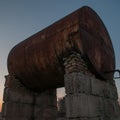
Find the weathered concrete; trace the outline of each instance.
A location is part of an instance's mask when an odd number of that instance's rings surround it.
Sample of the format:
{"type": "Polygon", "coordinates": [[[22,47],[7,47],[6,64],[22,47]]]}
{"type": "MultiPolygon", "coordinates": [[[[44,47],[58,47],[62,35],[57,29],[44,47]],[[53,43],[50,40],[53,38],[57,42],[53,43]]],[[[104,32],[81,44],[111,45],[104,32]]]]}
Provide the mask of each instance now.
{"type": "Polygon", "coordinates": [[[52,90],[48,90],[36,96],[36,101],[34,107],[34,115],[36,119],[34,120],[56,120],[57,116],[57,105],[56,90],[54,89],[50,89],[52,90]]]}
{"type": "Polygon", "coordinates": [[[56,120],[57,114],[57,107],[56,90],[54,89],[48,90],[43,92],[39,94],[40,93],[35,93],[24,87],[19,81],[19,80],[14,78],[14,76],[12,76],[8,75],[7,77],[6,75],[6,81],[5,85],[4,94],[3,100],[4,102],[2,106],[2,114],[3,120],[56,120]]]}
{"type": "Polygon", "coordinates": [[[104,81],[100,79],[97,79],[92,73],[91,74],[87,68],[87,66],[83,59],[82,59],[80,54],[76,53],[71,54],[69,57],[64,59],[65,60],[64,64],[66,73],[64,77],[65,83],[66,97],[65,102],[66,100],[66,114],[67,120],[120,120],[120,107],[119,107],[117,99],[118,99],[117,90],[115,85],[114,80],[108,80],[104,81]],[[74,61],[76,60],[77,62],[74,61]],[[80,66],[82,67],[77,67],[80,66]]]}

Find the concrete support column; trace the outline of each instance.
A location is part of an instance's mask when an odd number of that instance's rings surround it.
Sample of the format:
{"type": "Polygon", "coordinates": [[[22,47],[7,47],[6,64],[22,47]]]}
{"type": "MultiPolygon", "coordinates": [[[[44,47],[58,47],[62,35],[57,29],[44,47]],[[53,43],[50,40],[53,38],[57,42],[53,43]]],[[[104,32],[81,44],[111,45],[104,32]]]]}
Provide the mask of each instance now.
{"type": "Polygon", "coordinates": [[[56,89],[50,89],[52,90],[47,90],[47,91],[40,93],[42,94],[37,94],[36,97],[36,101],[34,107],[34,112],[35,120],[56,120],[57,118],[57,100],[56,93],[56,89]]]}
{"type": "Polygon", "coordinates": [[[3,100],[4,102],[2,106],[2,114],[3,120],[32,120],[32,119],[34,116],[33,112],[34,106],[34,97],[33,93],[24,87],[20,82],[18,82],[20,81],[13,76],[9,75],[5,77],[6,79],[5,85],[4,92],[3,100]]]}
{"type": "Polygon", "coordinates": [[[65,60],[64,64],[66,73],[64,77],[65,83],[65,87],[66,95],[65,99],[66,107],[66,119],[69,120],[120,120],[120,107],[119,107],[117,99],[118,99],[117,90],[113,79],[112,81],[109,80],[105,81],[98,79],[91,73],[89,71],[87,68],[87,66],[83,59],[82,59],[80,54],[76,53],[74,53],[69,56],[70,57],[63,59],[65,60]]]}
{"type": "Polygon", "coordinates": [[[4,102],[2,106],[2,114],[3,120],[56,120],[57,110],[56,94],[56,90],[54,89],[48,90],[44,92],[40,93],[35,93],[29,90],[21,84],[19,80],[14,78],[14,76],[9,75],[7,76],[6,77],[6,81],[5,85],[4,94],[3,100],[4,102]]]}

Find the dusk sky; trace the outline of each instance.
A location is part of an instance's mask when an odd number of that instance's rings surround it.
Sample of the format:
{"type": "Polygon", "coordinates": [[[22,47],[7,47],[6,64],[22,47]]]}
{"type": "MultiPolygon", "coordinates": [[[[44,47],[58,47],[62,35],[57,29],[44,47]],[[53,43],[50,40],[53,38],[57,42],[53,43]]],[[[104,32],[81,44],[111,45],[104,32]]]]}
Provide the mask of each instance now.
{"type": "MultiPolygon", "coordinates": [[[[120,69],[120,17],[120,0],[0,0],[0,107],[1,105],[5,80],[4,75],[8,75],[7,68],[7,57],[9,52],[16,44],[20,42],[39,31],[72,12],[85,5],[89,6],[90,7],[97,12],[97,13],[100,17],[104,23],[108,31],[112,41],[115,52],[116,62],[116,69],[120,69]]],[[[116,80],[116,84],[118,89],[118,94],[120,95],[120,79],[116,80]]],[[[63,90],[59,90],[59,96],[63,95],[63,90]]]]}

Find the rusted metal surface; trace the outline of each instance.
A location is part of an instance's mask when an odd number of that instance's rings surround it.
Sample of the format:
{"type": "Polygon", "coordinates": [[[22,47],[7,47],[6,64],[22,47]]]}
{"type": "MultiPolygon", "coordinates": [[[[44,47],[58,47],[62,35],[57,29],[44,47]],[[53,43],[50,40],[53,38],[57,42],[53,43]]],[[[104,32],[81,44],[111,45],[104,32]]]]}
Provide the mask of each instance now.
{"type": "Polygon", "coordinates": [[[81,10],[80,19],[80,32],[83,48],[85,53],[91,64],[89,68],[96,74],[100,77],[106,79],[112,79],[113,77],[113,73],[107,74],[106,75],[106,71],[110,71],[115,69],[115,57],[113,47],[111,42],[110,37],[103,23],[99,17],[96,13],[91,11],[90,13],[88,9],[81,10]]]}
{"type": "Polygon", "coordinates": [[[112,74],[108,75],[107,77],[105,73],[104,75],[104,71],[113,70],[115,66],[115,63],[114,52],[110,38],[102,22],[95,12],[90,8],[88,7],[83,7],[55,23],[43,30],[39,32],[27,39],[15,46],[11,51],[8,57],[8,68],[9,74],[13,74],[20,79],[23,84],[32,89],[37,91],[41,91],[48,88],[55,88],[64,86],[64,69],[62,61],[62,58],[65,57],[73,51],[76,51],[82,54],[87,56],[89,63],[88,61],[88,66],[92,65],[92,69],[90,68],[94,73],[104,78],[112,78],[112,74]]]}

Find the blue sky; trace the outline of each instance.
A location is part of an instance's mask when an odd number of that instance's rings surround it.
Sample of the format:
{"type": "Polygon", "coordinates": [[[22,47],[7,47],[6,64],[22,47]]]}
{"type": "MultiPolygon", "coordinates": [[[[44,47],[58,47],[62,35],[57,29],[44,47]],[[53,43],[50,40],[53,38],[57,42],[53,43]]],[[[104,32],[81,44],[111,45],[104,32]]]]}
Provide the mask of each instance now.
{"type": "MultiPolygon", "coordinates": [[[[89,6],[95,10],[101,18],[103,21],[111,37],[115,52],[116,58],[116,68],[120,70],[120,39],[119,41],[120,35],[120,6],[120,0],[0,0],[0,100],[2,100],[2,95],[5,81],[4,76],[8,74],[7,71],[7,57],[9,52],[16,44],[30,36],[46,27],[65,16],[70,13],[81,7],[85,5],[89,6]]],[[[120,83],[119,80],[116,81],[118,89],[120,87],[120,83]]],[[[62,94],[61,90],[59,94],[62,94]]]]}

